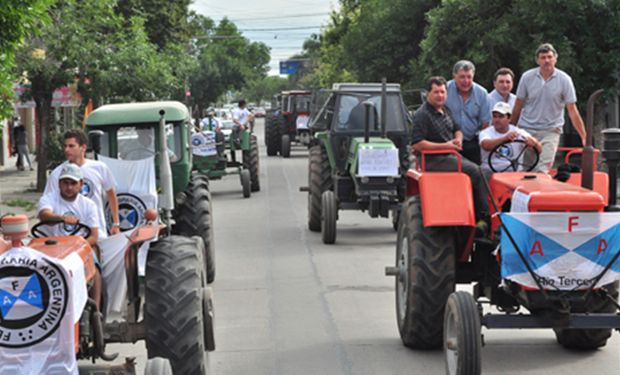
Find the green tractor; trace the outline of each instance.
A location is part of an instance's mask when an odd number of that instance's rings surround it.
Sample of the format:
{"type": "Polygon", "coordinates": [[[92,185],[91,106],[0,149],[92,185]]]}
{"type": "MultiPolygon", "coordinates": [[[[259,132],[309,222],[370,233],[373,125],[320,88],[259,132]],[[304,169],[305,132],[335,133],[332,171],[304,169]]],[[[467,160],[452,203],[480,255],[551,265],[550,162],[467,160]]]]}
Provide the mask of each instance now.
{"type": "Polygon", "coordinates": [[[294,90],[292,91],[283,91],[276,99],[280,107],[275,111],[267,116],[265,123],[265,141],[267,148],[267,156],[274,156],[278,154],[286,158],[290,157],[291,145],[294,142],[306,146],[310,144],[312,139],[310,130],[308,126],[310,111],[310,104],[312,95],[311,91],[294,90]]]}
{"type": "Polygon", "coordinates": [[[252,192],[260,191],[259,170],[259,150],[256,136],[247,129],[236,132],[232,120],[222,120],[219,127],[215,127],[215,120],[209,115],[206,120],[202,131],[191,136],[191,140],[194,160],[193,169],[199,173],[207,176],[211,180],[221,179],[224,175],[239,174],[244,198],[249,198],[252,192]],[[239,160],[237,151],[241,151],[241,160],[239,160]]]}
{"type": "Polygon", "coordinates": [[[334,243],[336,238],[336,225],[339,209],[350,209],[367,211],[371,217],[388,217],[391,211],[393,225],[396,229],[401,204],[406,196],[406,183],[403,177],[408,169],[410,157],[408,135],[409,117],[401,96],[400,85],[382,83],[339,83],[334,85],[326,100],[310,121],[310,127],[315,137],[310,148],[309,165],[309,186],[301,189],[308,192],[308,226],[311,231],[322,231],[322,241],[327,244],[334,243]]]}
{"type": "MultiPolygon", "coordinates": [[[[201,237],[205,248],[203,256],[208,283],[215,279],[215,262],[211,197],[207,175],[195,172],[194,162],[190,147],[191,118],[186,106],[178,101],[154,102],[117,104],[104,105],[91,113],[86,122],[86,128],[89,134],[91,145],[97,154],[116,159],[129,160],[138,160],[154,157],[155,169],[157,177],[157,190],[159,197],[160,219],[170,228],[172,234],[189,237],[196,236],[201,237]]],[[[118,193],[120,212],[126,212],[127,219],[121,223],[121,230],[133,229],[141,224],[140,209],[133,206],[140,205],[133,193],[118,193]]]]}

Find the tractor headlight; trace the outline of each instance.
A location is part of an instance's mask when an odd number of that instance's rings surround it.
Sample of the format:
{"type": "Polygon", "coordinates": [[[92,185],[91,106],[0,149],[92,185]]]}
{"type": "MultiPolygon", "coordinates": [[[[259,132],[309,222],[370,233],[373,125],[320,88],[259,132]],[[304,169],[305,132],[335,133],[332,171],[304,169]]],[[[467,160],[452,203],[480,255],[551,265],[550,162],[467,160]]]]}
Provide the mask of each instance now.
{"type": "Polygon", "coordinates": [[[364,175],[361,179],[361,182],[365,184],[369,182],[369,177],[365,176],[364,175]]]}
{"type": "Polygon", "coordinates": [[[390,176],[391,177],[387,177],[386,180],[386,181],[388,184],[392,184],[394,182],[394,178],[390,176]]]}

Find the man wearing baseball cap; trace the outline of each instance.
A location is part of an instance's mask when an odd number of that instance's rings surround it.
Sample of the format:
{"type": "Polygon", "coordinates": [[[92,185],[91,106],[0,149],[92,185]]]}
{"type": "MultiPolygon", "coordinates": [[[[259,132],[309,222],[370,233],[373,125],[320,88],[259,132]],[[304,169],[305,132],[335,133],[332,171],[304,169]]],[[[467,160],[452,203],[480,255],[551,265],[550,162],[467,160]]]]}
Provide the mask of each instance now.
{"type": "Polygon", "coordinates": [[[481,165],[484,170],[488,171],[492,171],[489,164],[489,155],[497,146],[507,142],[511,142],[501,147],[495,152],[491,161],[493,168],[496,172],[512,172],[529,167],[522,164],[523,152],[525,147],[534,147],[539,153],[541,150],[541,144],[526,131],[511,124],[511,106],[505,102],[497,102],[492,109],[492,126],[485,129],[480,133],[479,138],[481,153],[481,165]],[[510,161],[516,159],[520,162],[513,166],[510,161]]]}
{"type": "MultiPolygon", "coordinates": [[[[83,184],[82,171],[78,165],[71,163],[64,163],[60,172],[58,193],[43,194],[39,201],[38,208],[38,217],[41,222],[51,221],[60,223],[55,225],[43,226],[42,231],[50,236],[68,236],[75,230],[78,223],[84,224],[90,228],[90,233],[86,239],[93,249],[95,263],[99,266],[99,259],[96,249],[96,243],[98,238],[99,224],[97,207],[93,201],[79,193],[83,184]]],[[[89,293],[95,300],[98,306],[101,307],[101,274],[99,269],[95,276],[94,284],[89,293]]]]}

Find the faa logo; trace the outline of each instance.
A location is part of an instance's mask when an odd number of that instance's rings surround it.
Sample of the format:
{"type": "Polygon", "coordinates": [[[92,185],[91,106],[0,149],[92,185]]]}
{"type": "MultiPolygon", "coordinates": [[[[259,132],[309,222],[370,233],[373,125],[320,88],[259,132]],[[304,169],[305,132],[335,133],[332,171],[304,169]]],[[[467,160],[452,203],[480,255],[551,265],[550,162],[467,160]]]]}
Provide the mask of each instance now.
{"type": "Polygon", "coordinates": [[[89,198],[92,198],[94,190],[93,191],[93,186],[94,186],[91,180],[87,178],[83,178],[83,185],[80,191],[81,194],[89,198]]]}
{"type": "MultiPolygon", "coordinates": [[[[130,193],[117,193],[119,212],[120,230],[123,231],[129,230],[146,223],[144,216],[146,210],[146,206],[140,198],[130,193]]],[[[108,205],[106,205],[106,217],[108,228],[111,228],[112,223],[111,212],[108,205]]]]}
{"type": "Polygon", "coordinates": [[[2,258],[0,265],[0,347],[17,348],[32,346],[46,339],[57,330],[65,314],[68,302],[68,288],[63,271],[55,264],[50,262],[43,258],[35,258],[21,254],[2,258]]]}

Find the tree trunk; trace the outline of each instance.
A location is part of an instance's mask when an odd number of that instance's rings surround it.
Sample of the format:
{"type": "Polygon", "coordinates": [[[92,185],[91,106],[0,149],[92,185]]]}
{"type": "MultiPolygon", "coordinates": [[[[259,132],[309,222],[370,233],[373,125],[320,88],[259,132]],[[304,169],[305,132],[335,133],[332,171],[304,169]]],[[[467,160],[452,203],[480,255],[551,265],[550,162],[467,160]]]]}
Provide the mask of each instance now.
{"type": "Polygon", "coordinates": [[[51,96],[35,93],[34,98],[36,106],[37,117],[39,121],[38,125],[39,133],[39,141],[36,148],[37,152],[37,159],[38,163],[37,168],[37,192],[43,192],[47,181],[47,170],[48,160],[47,149],[49,130],[50,130],[49,123],[49,117],[51,102],[51,96]]]}

